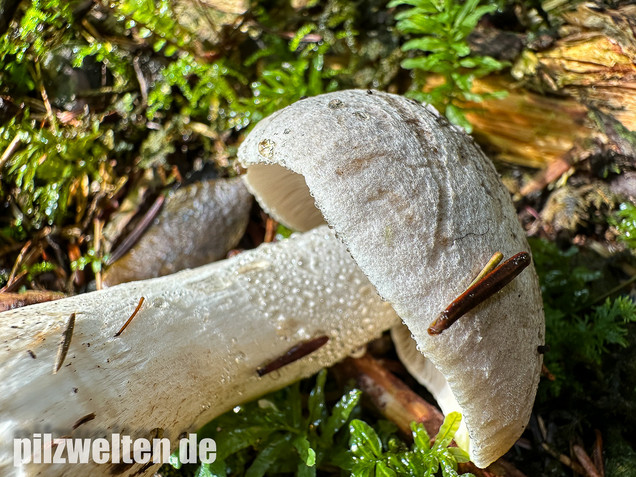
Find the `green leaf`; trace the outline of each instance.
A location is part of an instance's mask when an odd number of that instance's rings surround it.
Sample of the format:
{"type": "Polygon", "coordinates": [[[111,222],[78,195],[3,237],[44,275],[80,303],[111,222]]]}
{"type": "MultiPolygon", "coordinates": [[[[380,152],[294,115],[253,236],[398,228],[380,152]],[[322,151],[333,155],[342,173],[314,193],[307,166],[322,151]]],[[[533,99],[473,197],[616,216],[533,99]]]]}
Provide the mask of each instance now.
{"type": "Polygon", "coordinates": [[[424,37],[413,39],[408,41],[402,45],[402,50],[407,51],[417,49],[424,51],[428,51],[432,52],[436,51],[443,50],[448,47],[448,44],[442,40],[438,38],[432,37],[424,37]]]}
{"type": "Polygon", "coordinates": [[[166,41],[165,39],[161,39],[154,42],[153,46],[153,50],[156,52],[158,52],[166,45],[166,41]]]}
{"type": "Polygon", "coordinates": [[[452,104],[448,104],[445,110],[445,114],[449,121],[453,124],[460,126],[465,129],[467,133],[472,132],[472,126],[465,116],[462,110],[458,108],[452,104]]]}
{"type": "Polygon", "coordinates": [[[486,14],[491,13],[497,10],[497,5],[484,5],[478,7],[470,14],[465,17],[461,22],[461,26],[471,31],[474,29],[478,22],[481,17],[486,14]]]}
{"type": "Polygon", "coordinates": [[[300,435],[293,439],[292,443],[298,452],[300,457],[305,464],[309,467],[315,466],[316,462],[316,454],[306,436],[300,435]]]}
{"type": "Polygon", "coordinates": [[[452,77],[459,90],[463,92],[470,92],[473,82],[473,76],[469,74],[459,74],[453,73],[452,77]]]}
{"type": "Polygon", "coordinates": [[[291,438],[291,435],[287,434],[277,434],[268,440],[265,446],[256,457],[251,465],[246,472],[245,477],[263,477],[281,455],[288,450],[291,438]]]}
{"type": "Polygon", "coordinates": [[[237,452],[242,449],[253,446],[260,441],[264,439],[278,429],[262,426],[252,426],[252,427],[229,429],[223,431],[223,438],[218,442],[217,449],[217,458],[224,458],[237,452]]]}
{"type": "MultiPolygon", "coordinates": [[[[459,11],[454,21],[453,26],[456,28],[460,27],[470,12],[471,13],[476,8],[480,0],[466,0],[459,11]]],[[[496,9],[496,6],[493,8],[496,9]]]]}
{"type": "Polygon", "coordinates": [[[181,461],[180,461],[178,452],[174,452],[170,455],[169,460],[169,464],[176,469],[180,469],[182,465],[181,461]]]}
{"type": "Polygon", "coordinates": [[[309,23],[311,24],[306,24],[300,27],[289,44],[289,50],[293,52],[297,50],[301,42],[305,36],[309,34],[316,29],[316,25],[309,23]]]}
{"type": "Polygon", "coordinates": [[[316,466],[307,466],[304,462],[300,461],[298,464],[297,470],[296,477],[312,477],[316,476],[316,466]]]}
{"type": "Polygon", "coordinates": [[[468,56],[471,52],[470,47],[466,44],[462,42],[455,42],[450,44],[450,48],[454,51],[457,57],[462,58],[468,56]]]}
{"type": "Polygon", "coordinates": [[[350,432],[349,445],[352,452],[356,455],[360,457],[371,459],[380,457],[382,454],[382,444],[380,439],[377,434],[370,425],[365,422],[358,419],[355,419],[350,422],[349,427],[350,432]]]}
{"type": "Polygon", "coordinates": [[[324,388],[327,376],[327,370],[323,369],[318,373],[315,386],[311,391],[308,398],[309,420],[310,424],[317,426],[321,423],[325,416],[326,407],[324,393],[324,388]]]}
{"type": "Polygon", "coordinates": [[[411,58],[403,60],[401,63],[402,68],[407,69],[420,69],[426,71],[431,71],[445,59],[438,55],[431,55],[426,57],[411,58]]]}
{"type": "Polygon", "coordinates": [[[392,8],[397,6],[406,5],[410,5],[415,7],[424,8],[425,3],[421,0],[392,0],[388,3],[387,8],[392,8]]]}
{"type": "Polygon", "coordinates": [[[323,429],[321,429],[322,433],[321,438],[327,442],[332,442],[334,434],[347,422],[351,413],[359,401],[361,394],[361,390],[354,389],[343,395],[334,407],[331,414],[327,420],[323,429]]]}
{"type": "Polygon", "coordinates": [[[423,423],[412,422],[410,426],[415,446],[420,450],[427,451],[430,447],[430,438],[425,428],[423,423]]]}
{"type": "Polygon", "coordinates": [[[378,477],[397,477],[397,476],[396,472],[389,467],[385,462],[379,461],[376,465],[375,472],[375,476],[378,477]]]}
{"type": "Polygon", "coordinates": [[[446,448],[451,442],[461,423],[461,414],[457,412],[451,412],[446,416],[442,425],[435,439],[434,447],[437,449],[446,448]]]}
{"type": "Polygon", "coordinates": [[[625,243],[631,248],[636,248],[636,205],[629,202],[624,202],[620,204],[619,208],[609,220],[610,224],[615,226],[619,233],[619,239],[625,243]]]}
{"type": "Polygon", "coordinates": [[[375,473],[375,467],[374,463],[362,462],[355,465],[351,471],[351,475],[354,477],[374,477],[375,473]]]}
{"type": "Polygon", "coordinates": [[[287,387],[288,397],[287,401],[289,408],[289,414],[291,417],[291,425],[295,428],[299,428],[302,420],[302,401],[300,393],[300,382],[297,382],[287,387]]]}
{"type": "Polygon", "coordinates": [[[409,12],[398,13],[395,18],[398,20],[397,27],[402,33],[427,34],[436,34],[439,30],[439,19],[430,18],[429,16],[421,14],[413,14],[409,12]]]}
{"type": "Polygon", "coordinates": [[[210,469],[209,464],[205,463],[202,463],[197,469],[194,475],[194,477],[215,477],[218,475],[210,471],[210,469]]]}
{"type": "Polygon", "coordinates": [[[456,462],[461,463],[469,462],[470,458],[467,452],[458,447],[448,447],[447,449],[449,453],[456,461],[456,462]]]}
{"type": "Polygon", "coordinates": [[[450,460],[444,459],[440,459],[440,465],[442,469],[442,473],[443,477],[459,477],[459,474],[457,472],[457,464],[451,458],[450,460]]]}

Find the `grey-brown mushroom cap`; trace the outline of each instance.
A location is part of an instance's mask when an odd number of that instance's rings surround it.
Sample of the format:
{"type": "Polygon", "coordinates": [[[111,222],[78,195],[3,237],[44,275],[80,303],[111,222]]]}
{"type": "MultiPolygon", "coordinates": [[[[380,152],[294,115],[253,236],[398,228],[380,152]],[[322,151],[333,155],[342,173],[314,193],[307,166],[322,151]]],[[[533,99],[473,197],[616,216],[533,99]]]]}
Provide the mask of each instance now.
{"type": "Polygon", "coordinates": [[[529,419],[543,361],[536,347],[544,343],[544,321],[540,291],[534,267],[529,267],[500,292],[477,307],[440,335],[430,336],[426,331],[433,319],[463,291],[496,250],[507,257],[529,248],[509,196],[492,164],[466,133],[451,125],[433,109],[396,95],[374,91],[350,90],[304,99],[260,121],[239,148],[239,159],[248,169],[246,184],[260,203],[291,227],[296,222],[307,228],[317,221],[315,211],[300,205],[304,180],[320,212],[349,249],[352,256],[385,300],[389,301],[411,331],[421,351],[446,378],[464,416],[470,437],[470,454],[474,464],[484,467],[507,451],[520,436],[529,419]],[[294,185],[293,215],[280,203],[285,201],[284,183],[291,178],[294,185]]]}
{"type": "Polygon", "coordinates": [[[248,223],[252,202],[252,197],[238,177],[229,179],[213,179],[194,183],[179,189],[167,197],[162,209],[146,232],[126,254],[107,268],[103,278],[104,285],[111,286],[130,281],[152,278],[178,272],[183,269],[197,267],[224,258],[229,250],[235,247],[244,233],[248,223]]]}

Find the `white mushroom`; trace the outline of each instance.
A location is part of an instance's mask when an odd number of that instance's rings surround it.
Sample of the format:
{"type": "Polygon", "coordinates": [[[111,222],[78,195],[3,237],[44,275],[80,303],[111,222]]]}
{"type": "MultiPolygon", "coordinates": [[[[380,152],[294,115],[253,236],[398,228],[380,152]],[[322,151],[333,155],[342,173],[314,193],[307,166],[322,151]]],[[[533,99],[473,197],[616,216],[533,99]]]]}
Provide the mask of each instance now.
{"type": "MultiPolygon", "coordinates": [[[[529,248],[509,196],[493,166],[468,135],[448,123],[435,110],[398,96],[374,91],[353,90],[327,94],[299,101],[261,121],[239,148],[239,158],[248,169],[245,182],[262,206],[280,221],[298,230],[307,230],[326,219],[383,298],[391,304],[409,328],[419,350],[447,380],[435,393],[443,410],[461,410],[469,437],[468,451],[474,463],[483,468],[506,452],[520,436],[528,421],[538,383],[542,359],[537,347],[544,343],[544,322],[540,292],[535,271],[530,267],[503,290],[480,305],[440,335],[432,336],[426,332],[433,319],[461,293],[496,250],[508,257],[529,248]]],[[[404,340],[396,341],[407,366],[426,384],[430,384],[428,373],[417,374],[421,364],[410,359],[404,340]]]]}
{"type": "MultiPolygon", "coordinates": [[[[434,317],[458,296],[496,249],[508,256],[528,248],[509,199],[492,165],[466,135],[452,127],[433,111],[394,95],[349,91],[303,100],[259,123],[239,151],[248,168],[247,182],[267,208],[286,224],[305,231],[323,222],[323,214],[347,247],[323,226],[293,239],[244,253],[235,258],[161,278],[124,284],[102,291],[0,313],[0,383],[0,473],[8,476],[13,468],[11,442],[16,435],[51,430],[58,435],[103,437],[118,432],[142,438],[158,427],[174,442],[181,431],[190,431],[237,404],[306,376],[341,359],[354,349],[400,322],[390,305],[380,300],[372,283],[404,319],[422,351],[446,379],[446,385],[466,419],[472,460],[483,467],[507,450],[525,426],[536,390],[541,360],[536,347],[544,342],[540,294],[533,269],[526,270],[502,291],[473,310],[438,337],[425,332],[434,317]],[[284,353],[299,342],[327,335],[330,341],[314,353],[261,378],[255,370],[284,353]],[[77,317],[68,354],[57,374],[52,374],[60,340],[72,313],[77,317]],[[119,337],[113,337],[143,296],[145,300],[139,313],[119,337]]],[[[109,466],[30,466],[18,470],[31,475],[42,471],[49,475],[100,475],[116,470],[109,466]]],[[[124,476],[139,472],[141,464],[123,469],[124,476]]]]}
{"type": "MultiPolygon", "coordinates": [[[[312,374],[340,360],[400,321],[390,306],[382,301],[344,247],[326,226],[279,243],[266,245],[224,261],[160,278],[124,284],[96,292],[0,313],[0,383],[0,475],[108,475],[116,469],[111,465],[61,465],[13,467],[13,437],[30,437],[35,433],[52,432],[57,436],[109,438],[114,433],[146,438],[159,427],[174,445],[180,432],[195,432],[200,426],[234,406],[312,374]],[[326,335],[330,340],[315,352],[260,378],[256,369],[283,355],[297,343],[326,335]],[[68,353],[57,374],[52,374],[59,344],[72,313],[76,318],[68,353]],[[138,314],[120,336],[114,337],[143,296],[145,300],[138,314]]],[[[124,475],[134,475],[144,466],[120,467],[124,475]]]]}

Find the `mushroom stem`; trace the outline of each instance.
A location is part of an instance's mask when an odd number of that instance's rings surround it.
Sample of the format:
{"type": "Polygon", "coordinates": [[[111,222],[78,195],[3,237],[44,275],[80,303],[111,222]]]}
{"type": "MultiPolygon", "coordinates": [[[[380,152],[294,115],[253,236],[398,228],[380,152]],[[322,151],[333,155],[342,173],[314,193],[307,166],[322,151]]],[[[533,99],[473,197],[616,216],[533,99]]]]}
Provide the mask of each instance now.
{"type": "MultiPolygon", "coordinates": [[[[124,284],[100,291],[0,313],[0,336],[4,337],[0,355],[0,380],[4,385],[0,398],[0,474],[43,475],[106,475],[117,470],[113,464],[47,465],[24,464],[23,468],[13,468],[13,439],[31,437],[35,433],[51,432],[56,437],[108,438],[114,433],[145,439],[159,428],[174,446],[180,433],[192,431],[234,406],[296,381],[340,360],[399,321],[391,306],[381,301],[371,284],[351,259],[345,246],[324,226],[306,234],[255,249],[220,262],[160,278],[124,284]],[[294,345],[321,336],[330,337],[323,347],[260,378],[256,370],[287,352],[294,345]],[[72,312],[76,317],[72,340],[63,364],[55,376],[52,371],[59,343],[72,312]],[[144,296],[146,300],[135,318],[119,337],[113,336],[144,296]]],[[[139,463],[125,469],[128,476],[144,468],[139,463]]]]}

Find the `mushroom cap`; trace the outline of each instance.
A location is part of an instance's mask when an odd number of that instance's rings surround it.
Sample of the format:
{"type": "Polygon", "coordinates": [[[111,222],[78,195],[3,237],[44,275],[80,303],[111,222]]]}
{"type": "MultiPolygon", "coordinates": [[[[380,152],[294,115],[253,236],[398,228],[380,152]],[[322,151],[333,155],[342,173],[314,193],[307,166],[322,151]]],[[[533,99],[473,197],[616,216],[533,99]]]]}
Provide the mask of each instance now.
{"type": "Polygon", "coordinates": [[[238,244],[246,229],[252,204],[252,197],[238,177],[230,179],[213,179],[191,184],[177,190],[166,198],[164,205],[151,225],[129,251],[107,268],[103,278],[104,285],[111,286],[130,281],[157,277],[175,273],[183,269],[196,267],[225,258],[227,252],[238,244]]]}
{"type": "Polygon", "coordinates": [[[400,96],[376,91],[349,90],[304,99],[258,122],[239,149],[239,159],[248,170],[244,180],[263,208],[284,224],[303,231],[327,220],[384,300],[388,301],[407,325],[421,353],[442,373],[463,415],[470,439],[468,451],[474,464],[483,468],[505,453],[520,436],[529,420],[543,360],[536,347],[544,343],[544,320],[539,284],[532,266],[502,290],[472,310],[440,335],[430,336],[426,330],[437,315],[464,290],[496,250],[507,256],[530,250],[510,198],[491,162],[465,132],[451,125],[432,108],[400,96]]]}

